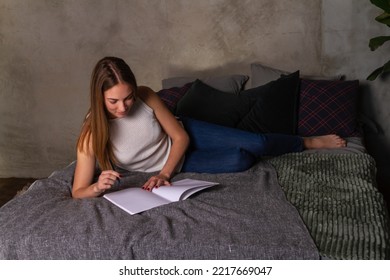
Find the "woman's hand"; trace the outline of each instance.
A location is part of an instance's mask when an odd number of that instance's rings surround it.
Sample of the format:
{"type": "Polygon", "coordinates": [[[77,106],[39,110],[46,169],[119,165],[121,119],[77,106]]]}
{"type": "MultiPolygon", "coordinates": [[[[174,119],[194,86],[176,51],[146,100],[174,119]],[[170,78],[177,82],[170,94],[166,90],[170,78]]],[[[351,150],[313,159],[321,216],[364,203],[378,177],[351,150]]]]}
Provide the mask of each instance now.
{"type": "Polygon", "coordinates": [[[153,188],[157,188],[162,185],[167,185],[167,186],[171,185],[170,180],[171,179],[167,176],[162,174],[158,174],[158,175],[153,176],[144,184],[142,188],[149,191],[152,191],[153,188]]]}
{"type": "Polygon", "coordinates": [[[104,170],[100,175],[97,182],[93,187],[94,192],[99,194],[105,192],[106,190],[111,188],[114,184],[116,180],[120,178],[120,174],[118,172],[111,170],[104,170]]]}

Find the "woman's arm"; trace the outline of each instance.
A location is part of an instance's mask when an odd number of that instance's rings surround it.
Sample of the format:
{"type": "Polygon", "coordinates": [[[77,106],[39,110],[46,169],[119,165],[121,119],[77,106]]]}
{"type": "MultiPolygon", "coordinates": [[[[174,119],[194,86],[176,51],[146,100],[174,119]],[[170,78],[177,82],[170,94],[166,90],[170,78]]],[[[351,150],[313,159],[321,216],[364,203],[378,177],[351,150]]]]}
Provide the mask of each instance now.
{"type": "Polygon", "coordinates": [[[89,152],[77,150],[77,160],[73,183],[72,194],[73,198],[81,198],[96,197],[103,193],[106,189],[110,189],[115,182],[116,179],[120,177],[119,173],[112,170],[107,170],[102,172],[97,182],[92,184],[94,176],[96,160],[94,155],[92,151],[92,147],[89,147],[89,152]]]}
{"type": "Polygon", "coordinates": [[[170,153],[166,162],[159,174],[150,178],[144,185],[143,188],[149,190],[162,185],[170,185],[170,179],[184,155],[189,143],[189,139],[188,135],[182,126],[168,109],[155,92],[149,88],[145,87],[139,87],[138,92],[139,96],[148,106],[152,108],[156,116],[156,117],[163,129],[172,140],[172,145],[170,153]]]}

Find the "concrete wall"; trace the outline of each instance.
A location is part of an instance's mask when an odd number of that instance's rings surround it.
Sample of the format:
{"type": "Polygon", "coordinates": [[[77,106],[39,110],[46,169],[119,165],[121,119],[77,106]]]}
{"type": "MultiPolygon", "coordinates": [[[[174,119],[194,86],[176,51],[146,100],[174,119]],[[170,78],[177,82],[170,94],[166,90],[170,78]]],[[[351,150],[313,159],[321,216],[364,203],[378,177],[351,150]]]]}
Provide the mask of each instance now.
{"type": "MultiPolygon", "coordinates": [[[[140,84],[150,85],[156,91],[161,88],[161,79],[172,76],[193,74],[200,75],[238,73],[250,74],[249,63],[257,61],[278,68],[293,71],[299,69],[305,74],[322,75],[346,74],[347,78],[364,80],[371,70],[383,63],[383,56],[389,54],[389,47],[371,53],[367,46],[369,38],[389,31],[373,20],[379,10],[365,0],[294,0],[281,2],[268,0],[127,0],[79,0],[0,0],[0,113],[0,177],[43,177],[55,170],[63,167],[75,159],[75,144],[85,112],[88,108],[88,90],[90,73],[97,60],[106,55],[122,56],[133,69],[140,84]]],[[[388,116],[389,93],[386,86],[387,82],[378,80],[367,85],[373,91],[365,95],[365,112],[379,124],[381,133],[372,132],[374,139],[381,139],[381,149],[386,149],[390,131],[388,116]]],[[[382,160],[381,164],[386,166],[386,160],[382,160]]]]}

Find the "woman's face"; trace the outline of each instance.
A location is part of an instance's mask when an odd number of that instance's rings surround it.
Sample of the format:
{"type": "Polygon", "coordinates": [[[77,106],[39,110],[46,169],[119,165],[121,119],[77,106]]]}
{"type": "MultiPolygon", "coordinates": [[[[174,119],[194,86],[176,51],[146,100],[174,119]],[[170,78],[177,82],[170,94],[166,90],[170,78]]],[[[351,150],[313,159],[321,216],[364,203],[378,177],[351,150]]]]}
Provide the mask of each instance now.
{"type": "Polygon", "coordinates": [[[115,118],[121,118],[127,115],[135,100],[134,91],[132,87],[126,83],[120,83],[109,89],[104,92],[104,102],[108,113],[110,118],[114,119],[115,118]]]}

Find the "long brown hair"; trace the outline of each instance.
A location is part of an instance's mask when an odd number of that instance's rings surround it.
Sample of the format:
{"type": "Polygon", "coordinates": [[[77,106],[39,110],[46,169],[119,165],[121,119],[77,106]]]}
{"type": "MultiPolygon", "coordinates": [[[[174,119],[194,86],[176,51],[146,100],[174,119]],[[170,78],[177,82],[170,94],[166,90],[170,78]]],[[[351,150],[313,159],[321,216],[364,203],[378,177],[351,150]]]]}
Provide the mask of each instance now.
{"type": "Polygon", "coordinates": [[[135,97],[137,90],[137,85],[135,77],[132,71],[125,61],[116,57],[105,57],[97,63],[92,73],[90,85],[90,107],[84,121],[80,136],[77,143],[77,148],[82,152],[90,153],[91,149],[95,156],[101,170],[106,170],[113,169],[113,165],[116,161],[109,136],[108,113],[104,101],[104,93],[105,91],[122,82],[126,83],[132,87],[135,97]]]}

